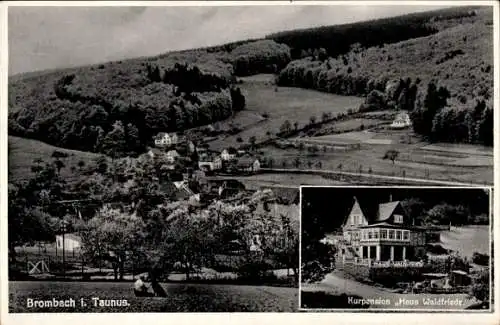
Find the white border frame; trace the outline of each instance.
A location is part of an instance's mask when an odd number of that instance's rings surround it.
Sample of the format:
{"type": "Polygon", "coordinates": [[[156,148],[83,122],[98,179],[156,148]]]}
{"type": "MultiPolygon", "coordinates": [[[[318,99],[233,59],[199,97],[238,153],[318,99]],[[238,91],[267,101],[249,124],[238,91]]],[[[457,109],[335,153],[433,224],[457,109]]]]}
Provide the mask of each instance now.
{"type": "MultiPolygon", "coordinates": [[[[383,313],[379,314],[361,313],[283,313],[278,315],[274,313],[186,313],[171,314],[167,313],[95,313],[81,314],[69,313],[47,314],[8,314],[7,254],[0,254],[0,324],[67,324],[107,323],[136,324],[140,322],[161,322],[178,325],[189,324],[198,321],[202,318],[205,323],[224,324],[234,325],[235,321],[245,324],[275,324],[281,321],[289,325],[310,322],[329,324],[333,322],[366,323],[371,325],[393,323],[398,324],[423,323],[427,321],[454,325],[475,323],[488,324],[500,324],[499,312],[500,300],[498,295],[494,301],[494,314],[467,314],[475,320],[458,314],[442,313],[422,313],[415,317],[406,317],[399,313],[383,313]]],[[[132,1],[128,2],[112,1],[7,1],[0,3],[0,49],[1,53],[0,64],[0,101],[4,108],[8,107],[7,102],[8,36],[7,29],[8,19],[7,10],[9,6],[176,6],[243,6],[256,5],[260,6],[321,5],[427,5],[431,6],[444,5],[451,7],[473,5],[493,7],[494,27],[493,33],[494,43],[494,122],[495,126],[494,185],[500,181],[500,177],[496,168],[499,162],[497,146],[500,142],[500,137],[497,126],[500,121],[499,104],[499,43],[500,38],[499,27],[499,5],[497,1],[380,1],[343,1],[281,0],[279,1],[151,1],[132,1]]],[[[0,190],[0,208],[2,212],[0,219],[0,252],[7,252],[7,192],[0,190]]],[[[1,111],[0,130],[0,143],[2,147],[2,166],[8,166],[7,155],[7,108],[1,111]]],[[[6,185],[7,175],[7,168],[0,168],[0,178],[6,185]]],[[[494,287],[499,288],[498,267],[495,267],[494,287]]],[[[500,198],[498,190],[493,192],[495,207],[500,198]]],[[[499,251],[500,243],[494,242],[495,253],[499,251]]],[[[497,225],[494,233],[496,238],[500,229],[497,225]]]]}
{"type": "Polygon", "coordinates": [[[299,274],[299,292],[298,305],[299,311],[314,312],[339,312],[344,313],[348,312],[369,313],[442,313],[478,314],[493,313],[496,309],[494,304],[491,303],[495,301],[494,297],[498,298],[492,290],[497,286],[493,284],[497,277],[494,277],[495,267],[495,257],[491,255],[494,251],[491,242],[495,243],[494,239],[493,228],[494,223],[493,214],[493,187],[471,187],[427,186],[376,186],[334,185],[330,186],[326,185],[304,185],[300,187],[300,202],[299,253],[299,261],[300,265],[299,274]],[[439,190],[488,190],[488,203],[489,201],[488,214],[489,219],[488,225],[490,237],[489,240],[490,243],[488,252],[490,257],[489,267],[490,287],[490,298],[489,300],[490,308],[486,310],[445,309],[406,308],[377,308],[370,309],[354,308],[350,309],[334,308],[301,308],[302,262],[302,190],[305,188],[340,189],[370,189],[374,190],[381,189],[393,189],[396,191],[399,189],[430,190],[434,189],[439,190]]]}

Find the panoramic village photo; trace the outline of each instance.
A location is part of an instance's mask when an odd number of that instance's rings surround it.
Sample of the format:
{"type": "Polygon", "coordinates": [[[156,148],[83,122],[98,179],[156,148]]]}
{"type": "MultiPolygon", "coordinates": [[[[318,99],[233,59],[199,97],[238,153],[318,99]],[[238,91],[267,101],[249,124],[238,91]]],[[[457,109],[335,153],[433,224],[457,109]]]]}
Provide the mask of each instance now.
{"type": "Polygon", "coordinates": [[[430,297],[433,289],[441,297],[472,296],[470,307],[489,310],[489,192],[479,189],[458,191],[475,194],[461,203],[449,200],[449,188],[427,202],[427,188],[409,197],[398,189],[365,206],[364,197],[350,190],[326,197],[321,215],[303,210],[301,234],[300,186],[308,185],[430,186],[480,188],[493,186],[493,6],[392,5],[298,5],[102,7],[40,7],[8,5],[8,263],[9,309],[10,313],[116,312],[295,312],[302,308],[348,308],[341,293],[367,299],[397,290],[393,297],[411,294],[430,297]],[[399,281],[387,280],[386,265],[410,267],[412,277],[404,273],[399,281]],[[310,256],[304,240],[319,250],[310,256]],[[375,270],[382,270],[380,281],[370,277],[375,270]],[[417,200],[408,212],[404,200],[417,200]],[[344,224],[351,210],[357,219],[344,224]],[[442,270],[432,261],[434,257],[444,263],[442,270]],[[368,275],[350,274],[368,268],[368,275]],[[302,263],[298,260],[302,235],[302,263]],[[427,238],[429,228],[435,236],[427,238]]]}
{"type": "Polygon", "coordinates": [[[491,301],[492,269],[491,257],[492,245],[492,230],[490,209],[492,205],[490,188],[470,188],[362,187],[301,187],[301,308],[312,309],[368,309],[373,308],[391,310],[489,310],[491,301]]]}

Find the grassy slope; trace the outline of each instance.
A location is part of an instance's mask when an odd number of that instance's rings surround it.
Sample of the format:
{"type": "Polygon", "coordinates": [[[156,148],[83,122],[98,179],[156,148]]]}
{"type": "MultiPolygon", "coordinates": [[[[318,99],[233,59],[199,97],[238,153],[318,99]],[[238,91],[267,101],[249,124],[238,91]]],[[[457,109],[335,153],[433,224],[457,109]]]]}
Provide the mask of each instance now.
{"type": "Polygon", "coordinates": [[[322,93],[314,90],[300,89],[288,87],[276,87],[278,91],[276,93],[273,84],[273,76],[263,74],[245,78],[240,78],[243,82],[240,86],[246,97],[246,107],[245,112],[241,112],[236,114],[232,122],[243,126],[250,124],[246,120],[249,112],[255,113],[256,118],[254,124],[245,129],[237,135],[227,137],[223,139],[212,142],[210,147],[217,149],[229,146],[234,146],[238,145],[237,138],[241,137],[246,144],[251,136],[256,136],[257,141],[264,141],[267,137],[266,132],[269,131],[273,134],[277,133],[285,120],[289,120],[293,127],[293,122],[298,122],[300,127],[308,124],[310,116],[315,116],[317,121],[321,121],[321,114],[324,112],[330,112],[334,114],[341,112],[347,112],[348,108],[355,109],[362,103],[362,98],[347,96],[340,96],[322,93]],[[262,114],[269,114],[268,119],[262,120],[262,114]],[[241,114],[242,122],[238,121],[241,114]]]}
{"type": "Polygon", "coordinates": [[[450,249],[459,252],[461,256],[466,256],[471,258],[473,253],[477,252],[485,254],[489,254],[490,247],[489,232],[489,226],[468,226],[466,227],[454,227],[449,231],[445,231],[441,232],[441,243],[444,248],[450,249]]]}
{"type": "Polygon", "coordinates": [[[55,149],[68,154],[68,157],[61,159],[66,166],[61,170],[62,176],[68,180],[71,176],[75,176],[75,173],[71,171],[71,166],[77,167],[78,162],[81,160],[85,162],[85,165],[93,164],[93,161],[100,155],[92,153],[73,150],[69,150],[49,145],[39,141],[11,136],[8,137],[9,154],[8,158],[9,168],[9,180],[16,180],[27,179],[32,176],[31,167],[34,163],[34,160],[39,158],[47,162],[52,160],[51,156],[55,149]]]}

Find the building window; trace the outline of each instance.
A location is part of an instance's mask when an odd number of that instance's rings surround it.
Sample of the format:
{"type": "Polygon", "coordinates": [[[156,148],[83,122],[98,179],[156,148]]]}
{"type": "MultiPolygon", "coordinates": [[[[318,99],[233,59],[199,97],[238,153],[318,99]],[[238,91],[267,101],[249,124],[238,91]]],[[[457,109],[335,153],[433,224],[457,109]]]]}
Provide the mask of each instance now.
{"type": "Polygon", "coordinates": [[[396,238],[397,240],[401,240],[402,238],[402,232],[399,230],[397,230],[396,233],[396,238]]]}
{"type": "Polygon", "coordinates": [[[388,233],[389,236],[387,237],[390,239],[394,239],[394,230],[389,230],[388,233]]]}
{"type": "Polygon", "coordinates": [[[373,235],[373,233],[374,232],[370,231],[368,233],[368,239],[372,239],[373,235]]]}
{"type": "Polygon", "coordinates": [[[409,231],[403,231],[403,240],[408,241],[409,239],[409,231]]]}
{"type": "Polygon", "coordinates": [[[397,223],[403,223],[403,216],[401,215],[394,215],[394,222],[397,223]]]}
{"type": "Polygon", "coordinates": [[[386,239],[387,237],[387,230],[383,229],[381,230],[380,231],[380,238],[382,239],[386,239]]]}
{"type": "Polygon", "coordinates": [[[379,235],[379,230],[374,230],[374,239],[378,239],[379,235]]]}
{"type": "Polygon", "coordinates": [[[362,232],[363,239],[367,239],[367,232],[368,231],[364,230],[362,232]]]}

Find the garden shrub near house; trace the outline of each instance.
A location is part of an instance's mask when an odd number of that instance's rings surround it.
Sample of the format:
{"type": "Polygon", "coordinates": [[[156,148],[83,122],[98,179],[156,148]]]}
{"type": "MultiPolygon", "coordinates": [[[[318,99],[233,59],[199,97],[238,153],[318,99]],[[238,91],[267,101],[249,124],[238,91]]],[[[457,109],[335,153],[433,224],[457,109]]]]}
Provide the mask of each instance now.
{"type": "Polygon", "coordinates": [[[489,255],[485,254],[477,253],[479,252],[474,252],[472,258],[472,262],[479,265],[488,266],[489,264],[489,255]]]}
{"type": "Polygon", "coordinates": [[[477,275],[477,276],[473,278],[473,285],[472,283],[470,294],[474,296],[477,299],[481,301],[488,301],[490,298],[490,289],[489,291],[490,283],[490,279],[489,272],[490,271],[486,270],[478,274],[477,275]]]}

